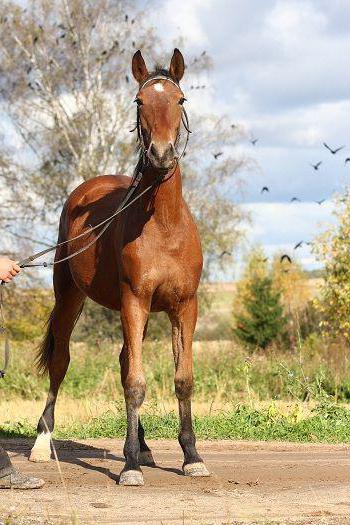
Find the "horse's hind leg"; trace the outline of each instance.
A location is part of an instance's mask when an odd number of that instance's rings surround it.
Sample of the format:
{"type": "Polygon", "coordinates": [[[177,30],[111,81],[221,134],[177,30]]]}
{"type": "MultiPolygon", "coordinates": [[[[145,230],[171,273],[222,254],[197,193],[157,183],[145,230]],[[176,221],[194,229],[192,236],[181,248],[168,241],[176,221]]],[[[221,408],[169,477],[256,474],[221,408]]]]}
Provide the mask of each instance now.
{"type": "MultiPolygon", "coordinates": [[[[154,466],[155,462],[152,453],[145,440],[145,432],[139,416],[138,423],[138,436],[140,448],[139,457],[139,461],[140,465],[145,466],[154,466]]],[[[143,340],[145,339],[147,332],[148,324],[148,320],[144,329],[143,336],[143,340]]]]}
{"type": "Polygon", "coordinates": [[[185,475],[194,477],[205,476],[210,476],[206,467],[196,449],[196,438],[193,430],[191,408],[191,399],[193,388],[193,369],[192,340],[197,318],[197,298],[193,297],[188,301],[181,304],[176,312],[171,312],[170,317],[172,324],[172,338],[175,367],[175,390],[179,405],[180,425],[179,442],[182,448],[184,455],[183,470],[185,475]]]}
{"type": "Polygon", "coordinates": [[[138,426],[138,436],[140,448],[139,457],[139,461],[140,465],[145,466],[154,466],[155,464],[151,449],[148,446],[145,440],[145,433],[140,419],[139,417],[138,426]]]}
{"type": "Polygon", "coordinates": [[[55,276],[55,291],[56,301],[48,322],[47,332],[39,351],[38,359],[39,369],[49,372],[50,385],[46,405],[37,427],[38,435],[29,459],[36,462],[49,461],[51,454],[50,442],[52,432],[54,428],[54,410],[59,388],[65,376],[70,361],[69,346],[70,337],[76,321],[81,311],[85,297],[75,284],[70,274],[69,267],[65,265],[58,269],[55,276]]]}

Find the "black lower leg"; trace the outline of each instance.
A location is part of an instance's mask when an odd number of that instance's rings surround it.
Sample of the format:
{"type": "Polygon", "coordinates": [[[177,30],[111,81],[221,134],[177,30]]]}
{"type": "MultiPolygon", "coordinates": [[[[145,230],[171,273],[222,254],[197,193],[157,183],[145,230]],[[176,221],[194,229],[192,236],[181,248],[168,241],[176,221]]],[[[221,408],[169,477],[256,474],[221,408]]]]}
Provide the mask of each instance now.
{"type": "Polygon", "coordinates": [[[199,455],[196,449],[196,440],[192,425],[191,406],[191,402],[188,398],[188,400],[179,400],[180,421],[180,425],[179,442],[183,451],[184,455],[184,465],[193,463],[202,462],[202,459],[199,455]]]}
{"type": "Polygon", "coordinates": [[[50,393],[43,413],[39,420],[38,424],[37,429],[38,434],[42,433],[46,433],[48,432],[52,433],[54,428],[54,412],[56,400],[56,397],[51,394],[50,393]]]}
{"type": "Polygon", "coordinates": [[[142,452],[146,451],[150,451],[150,449],[146,443],[145,440],[145,434],[144,429],[141,422],[140,417],[138,420],[138,438],[140,447],[140,451],[142,452]]]}
{"type": "Polygon", "coordinates": [[[124,447],[124,456],[126,461],[124,471],[131,470],[140,470],[139,459],[140,445],[138,435],[138,416],[136,407],[127,402],[127,408],[126,406],[128,424],[126,441],[124,447]]]}

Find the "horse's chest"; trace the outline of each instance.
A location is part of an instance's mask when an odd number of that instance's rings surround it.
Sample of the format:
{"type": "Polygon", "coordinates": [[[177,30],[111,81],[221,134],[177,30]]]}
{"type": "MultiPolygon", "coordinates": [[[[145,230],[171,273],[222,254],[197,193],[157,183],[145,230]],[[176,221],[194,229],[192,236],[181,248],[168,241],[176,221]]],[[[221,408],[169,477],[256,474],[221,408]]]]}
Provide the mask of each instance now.
{"type": "Polygon", "coordinates": [[[174,232],[168,236],[154,234],[140,239],[123,250],[123,271],[134,292],[138,295],[147,295],[153,297],[152,302],[162,307],[167,304],[179,301],[194,294],[198,286],[202,265],[202,257],[199,243],[194,239],[184,236],[177,236],[174,232]]]}

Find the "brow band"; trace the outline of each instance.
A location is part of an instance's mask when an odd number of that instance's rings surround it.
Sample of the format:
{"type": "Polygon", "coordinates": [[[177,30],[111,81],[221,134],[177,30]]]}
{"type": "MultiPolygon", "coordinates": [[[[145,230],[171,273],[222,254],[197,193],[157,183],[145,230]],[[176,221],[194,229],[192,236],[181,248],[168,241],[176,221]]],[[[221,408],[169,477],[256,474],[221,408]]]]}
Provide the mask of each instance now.
{"type": "Polygon", "coordinates": [[[157,80],[165,80],[170,82],[173,84],[182,92],[182,91],[178,83],[177,83],[173,80],[170,78],[163,76],[156,76],[148,79],[140,86],[139,91],[144,88],[145,85],[152,81],[157,80]]]}

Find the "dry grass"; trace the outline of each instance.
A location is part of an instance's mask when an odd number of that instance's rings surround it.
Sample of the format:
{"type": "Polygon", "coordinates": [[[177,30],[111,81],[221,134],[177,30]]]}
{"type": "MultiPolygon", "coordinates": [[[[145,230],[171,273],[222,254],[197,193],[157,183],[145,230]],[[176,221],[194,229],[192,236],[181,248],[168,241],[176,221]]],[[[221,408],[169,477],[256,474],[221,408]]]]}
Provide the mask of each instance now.
{"type": "MultiPolygon", "coordinates": [[[[124,408],[122,398],[118,402],[114,401],[87,399],[73,399],[63,395],[58,399],[55,415],[56,424],[61,427],[69,427],[77,423],[83,424],[108,413],[117,417],[124,413],[124,408]]],[[[0,425],[10,422],[25,421],[35,426],[42,412],[45,402],[44,398],[40,400],[32,400],[14,399],[0,403],[0,425]]],[[[310,416],[317,403],[313,401],[309,402],[294,402],[265,400],[265,401],[254,400],[250,406],[255,410],[264,410],[269,409],[288,416],[297,412],[300,419],[310,416]]],[[[193,400],[193,413],[197,416],[203,416],[221,414],[232,410],[234,403],[220,401],[199,401],[193,400]]],[[[156,410],[159,415],[177,413],[177,402],[174,395],[174,399],[167,399],[157,405],[153,402],[145,401],[142,408],[141,412],[147,412],[156,410]]]]}

